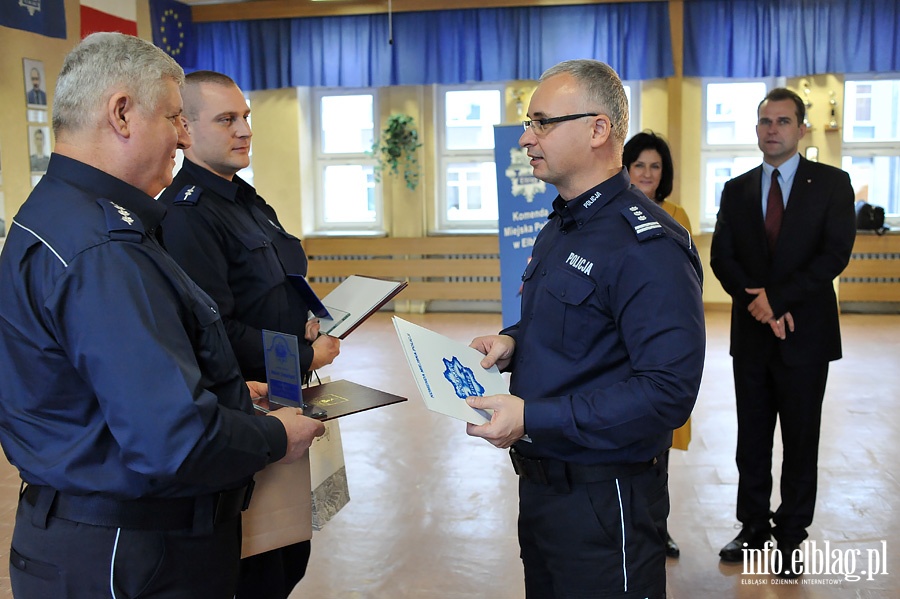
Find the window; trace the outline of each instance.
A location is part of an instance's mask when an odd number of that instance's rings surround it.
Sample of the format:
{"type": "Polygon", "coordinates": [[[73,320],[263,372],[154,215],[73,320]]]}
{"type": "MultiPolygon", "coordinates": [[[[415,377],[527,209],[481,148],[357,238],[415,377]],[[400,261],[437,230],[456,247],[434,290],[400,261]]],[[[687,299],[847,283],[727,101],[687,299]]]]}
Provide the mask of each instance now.
{"type": "Polygon", "coordinates": [[[321,89],[314,92],[314,153],[316,164],[316,229],[326,231],[346,231],[379,230],[383,228],[383,214],[379,190],[375,183],[374,169],[376,160],[369,154],[374,144],[376,96],[372,90],[333,90],[321,89]]]}
{"type": "Polygon", "coordinates": [[[846,80],[844,88],[844,111],[842,158],[842,168],[850,174],[857,200],[862,200],[884,207],[887,214],[891,215],[895,222],[900,221],[900,141],[900,79],[896,73],[892,78],[846,80]]]}
{"type": "Polygon", "coordinates": [[[628,100],[629,112],[629,124],[628,133],[626,137],[626,141],[641,131],[640,126],[640,86],[639,82],[624,81],[623,85],[626,96],[628,100]],[[638,93],[633,94],[631,90],[638,90],[638,93]]]}
{"type": "MultiPolygon", "coordinates": [[[[253,156],[252,137],[251,139],[251,145],[248,156],[250,162],[248,166],[236,173],[240,178],[250,185],[254,187],[254,179],[253,164],[252,160],[253,156]]],[[[252,132],[252,111],[246,120],[252,132]]],[[[245,99],[248,107],[252,110],[249,96],[245,94],[245,99]]]]}
{"type": "Polygon", "coordinates": [[[437,229],[442,230],[496,230],[498,214],[496,169],[494,161],[494,133],[493,126],[502,122],[503,88],[498,85],[437,86],[438,119],[438,168],[440,184],[437,193],[437,229]]]}
{"type": "Polygon", "coordinates": [[[761,164],[762,154],[758,148],[756,135],[757,107],[770,88],[776,85],[775,80],[745,80],[703,80],[703,110],[701,152],[701,227],[712,227],[715,221],[724,184],[729,180],[761,164]]]}

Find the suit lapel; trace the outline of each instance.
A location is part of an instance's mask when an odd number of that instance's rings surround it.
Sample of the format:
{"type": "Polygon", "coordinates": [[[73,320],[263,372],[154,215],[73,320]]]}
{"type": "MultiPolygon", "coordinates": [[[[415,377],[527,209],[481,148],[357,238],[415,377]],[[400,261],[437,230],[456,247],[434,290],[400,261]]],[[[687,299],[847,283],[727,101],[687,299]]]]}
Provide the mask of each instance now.
{"type": "Polygon", "coordinates": [[[745,210],[744,217],[746,218],[747,226],[753,230],[761,255],[768,255],[764,218],[762,210],[761,189],[761,183],[763,172],[761,164],[750,172],[745,190],[745,210]]]}
{"type": "Polygon", "coordinates": [[[801,156],[788,199],[784,214],[776,250],[786,242],[789,243],[792,236],[799,234],[804,226],[803,215],[808,209],[808,204],[812,197],[809,191],[814,182],[814,172],[810,162],[801,156]]]}

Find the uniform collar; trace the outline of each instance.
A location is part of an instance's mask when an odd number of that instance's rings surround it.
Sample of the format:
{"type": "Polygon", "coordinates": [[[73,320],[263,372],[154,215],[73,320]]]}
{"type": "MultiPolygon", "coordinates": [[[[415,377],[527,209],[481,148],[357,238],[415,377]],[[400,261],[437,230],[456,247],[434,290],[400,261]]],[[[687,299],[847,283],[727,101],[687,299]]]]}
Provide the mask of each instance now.
{"type": "Polygon", "coordinates": [[[554,211],[549,217],[558,216],[560,219],[560,228],[570,228],[574,226],[580,228],[596,214],[614,197],[629,187],[630,183],[626,170],[622,168],[619,173],[571,200],[566,201],[559,195],[553,202],[554,211]]]}
{"type": "Polygon", "coordinates": [[[141,190],[107,173],[80,161],[57,153],[52,153],[47,170],[46,176],[59,179],[96,197],[110,200],[136,215],[147,232],[158,226],[166,211],[165,207],[141,190]]]}
{"type": "Polygon", "coordinates": [[[185,157],[183,161],[182,168],[202,187],[234,203],[241,199],[252,203],[256,196],[256,189],[236,175],[229,181],[205,168],[194,163],[185,157]]]}

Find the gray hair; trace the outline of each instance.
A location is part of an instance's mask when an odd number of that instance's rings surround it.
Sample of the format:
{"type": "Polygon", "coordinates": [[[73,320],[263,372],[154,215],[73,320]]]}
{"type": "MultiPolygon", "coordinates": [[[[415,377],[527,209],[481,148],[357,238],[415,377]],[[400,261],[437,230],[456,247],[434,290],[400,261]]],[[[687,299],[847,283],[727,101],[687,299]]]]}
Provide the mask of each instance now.
{"type": "Polygon", "coordinates": [[[53,129],[57,135],[62,131],[77,131],[94,124],[98,114],[117,86],[131,95],[140,110],[149,112],[157,108],[165,92],[164,79],[174,80],[180,88],[184,82],[184,70],[169,56],[159,48],[148,42],[139,38],[119,33],[102,32],[92,34],[83,39],[66,57],[56,83],[53,107],[53,129]]]}
{"type": "Polygon", "coordinates": [[[629,112],[628,101],[620,78],[610,66],[602,62],[589,59],[567,60],[547,69],[541,76],[540,81],[562,74],[569,74],[583,86],[588,105],[584,111],[596,111],[609,117],[611,122],[611,133],[618,149],[622,148],[628,133],[629,121],[629,112]]]}

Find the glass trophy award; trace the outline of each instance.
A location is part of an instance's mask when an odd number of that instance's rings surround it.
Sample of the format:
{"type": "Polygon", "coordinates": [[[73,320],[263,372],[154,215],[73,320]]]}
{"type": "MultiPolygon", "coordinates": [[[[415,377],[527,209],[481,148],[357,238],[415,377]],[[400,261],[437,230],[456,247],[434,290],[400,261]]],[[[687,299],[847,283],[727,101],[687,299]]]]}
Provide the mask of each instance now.
{"type": "Polygon", "coordinates": [[[298,338],[294,335],[267,330],[262,330],[268,387],[268,398],[270,405],[302,408],[304,415],[314,418],[324,418],[328,413],[320,407],[304,403],[302,396],[302,373],[299,362],[298,338]]]}

